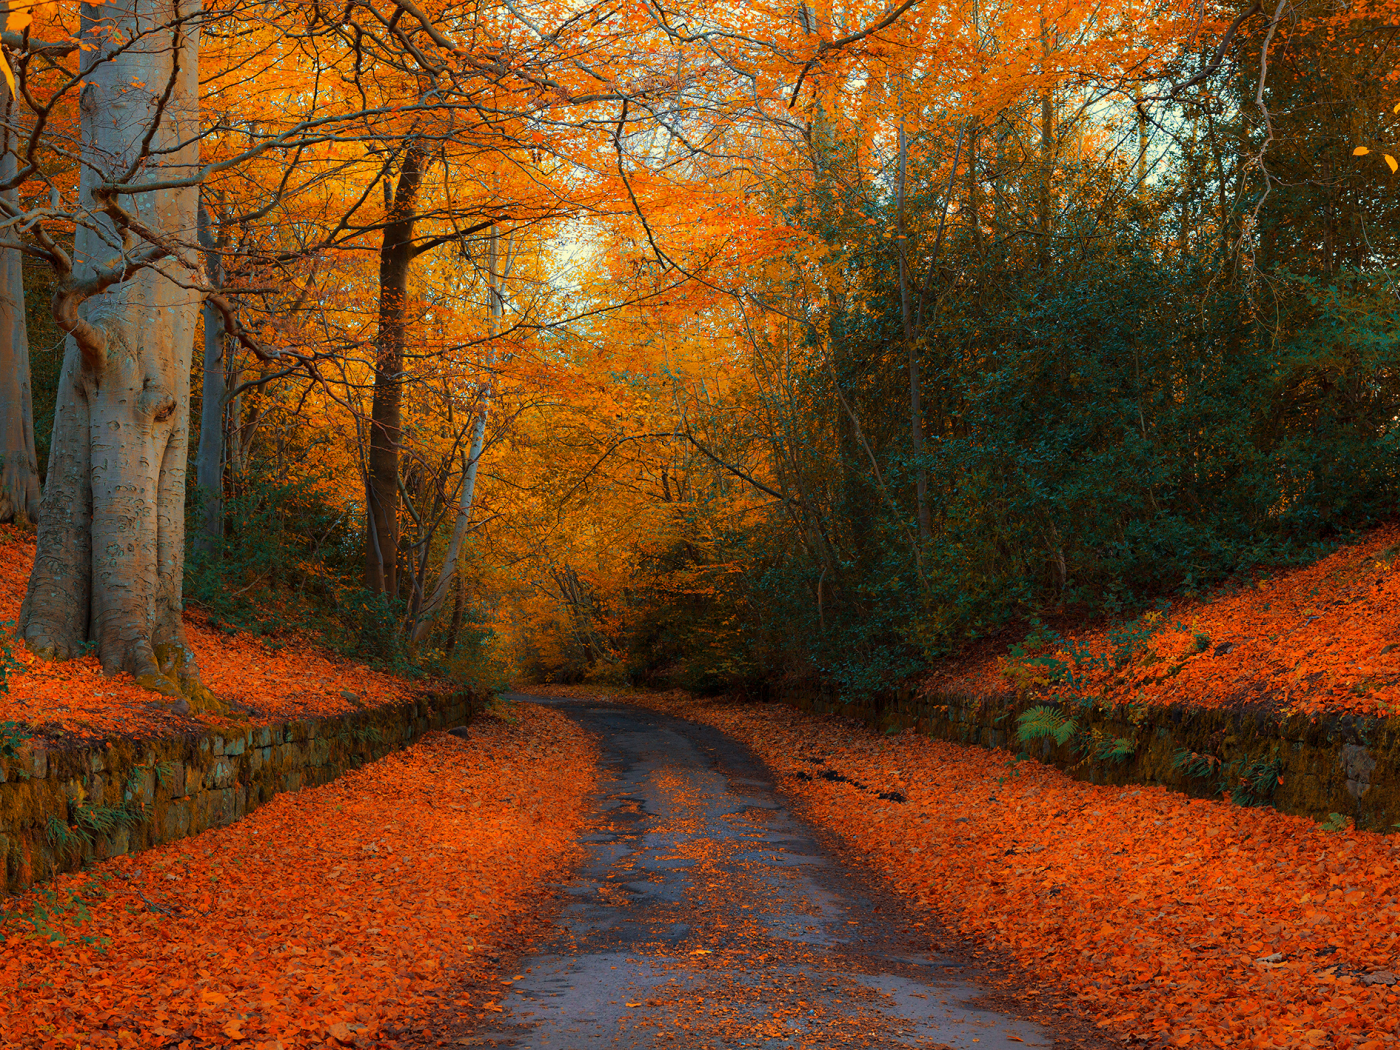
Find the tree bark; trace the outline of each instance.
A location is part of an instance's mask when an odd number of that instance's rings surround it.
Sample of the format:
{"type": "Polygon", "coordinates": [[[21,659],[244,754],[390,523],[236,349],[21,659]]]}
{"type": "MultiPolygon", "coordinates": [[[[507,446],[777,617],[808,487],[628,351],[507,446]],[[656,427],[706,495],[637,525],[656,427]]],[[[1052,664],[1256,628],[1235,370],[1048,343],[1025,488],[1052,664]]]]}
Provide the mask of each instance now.
{"type": "MultiPolygon", "coordinates": [[[[207,300],[203,306],[203,374],[200,431],[195,478],[202,497],[203,519],[201,533],[196,542],[197,548],[206,552],[213,551],[223,536],[224,527],[223,500],[224,422],[227,394],[224,355],[224,320],[221,312],[207,300]]],[[[207,212],[201,207],[199,214],[200,245],[205,248],[205,262],[208,281],[213,288],[221,287],[223,276],[222,260],[217,250],[221,242],[209,227],[207,212]]]]}
{"type": "MultiPolygon", "coordinates": [[[[0,522],[30,523],[38,520],[40,498],[38,469],[35,449],[30,371],[21,252],[14,248],[2,248],[0,252],[0,522]]],[[[14,134],[10,131],[15,115],[14,98],[6,92],[3,104],[3,130],[0,134],[0,182],[11,180],[17,170],[14,134]]],[[[5,197],[13,201],[18,200],[18,189],[4,190],[5,197]]]]}
{"type": "MultiPolygon", "coordinates": [[[[78,199],[93,217],[77,228],[72,273],[60,281],[54,297],[55,320],[69,334],[59,386],[50,463],[40,514],[37,555],[21,617],[22,634],[32,652],[52,659],[73,656],[91,639],[106,672],[128,671],[145,687],[203,708],[218,705],[202,683],[182,626],[182,585],[190,362],[201,294],[188,288],[199,277],[171,255],[94,294],[82,286],[112,264],[115,249],[135,252],[141,239],[122,228],[101,187],[116,180],[175,180],[194,173],[199,145],[196,7],[165,0],[124,0],[84,6],[82,14],[81,175],[78,199]]],[[[166,244],[195,244],[197,189],[183,187],[115,197],[116,204],[166,244]]]]}
{"type": "Polygon", "coordinates": [[[378,330],[370,426],[368,466],[366,477],[366,560],[365,585],[372,593],[397,594],[398,508],[399,453],[402,431],[403,356],[406,339],[406,309],[409,269],[415,254],[413,244],[417,200],[427,156],[415,141],[406,147],[397,184],[392,195],[380,253],[380,284],[378,330]]]}

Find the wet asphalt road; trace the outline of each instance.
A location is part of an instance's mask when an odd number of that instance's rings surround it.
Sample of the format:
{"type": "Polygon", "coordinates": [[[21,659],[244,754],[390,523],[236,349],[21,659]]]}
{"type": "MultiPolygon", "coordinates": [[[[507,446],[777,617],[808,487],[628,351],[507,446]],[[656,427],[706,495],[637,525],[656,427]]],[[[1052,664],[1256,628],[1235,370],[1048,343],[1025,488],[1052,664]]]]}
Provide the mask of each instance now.
{"type": "Polygon", "coordinates": [[[811,830],[789,812],[764,770],[743,747],[715,730],[624,705],[513,696],[560,708],[597,735],[604,754],[597,831],[587,837],[589,859],[562,892],[569,896],[556,919],[557,933],[541,953],[517,962],[518,979],[496,999],[501,1010],[461,1044],[552,1050],[761,1047],[766,1048],[904,1047],[996,1049],[1052,1046],[1053,1034],[1037,1025],[970,1005],[985,990],[969,981],[955,962],[927,954],[927,940],[904,925],[908,917],[882,915],[859,875],[820,848],[811,830]]]}

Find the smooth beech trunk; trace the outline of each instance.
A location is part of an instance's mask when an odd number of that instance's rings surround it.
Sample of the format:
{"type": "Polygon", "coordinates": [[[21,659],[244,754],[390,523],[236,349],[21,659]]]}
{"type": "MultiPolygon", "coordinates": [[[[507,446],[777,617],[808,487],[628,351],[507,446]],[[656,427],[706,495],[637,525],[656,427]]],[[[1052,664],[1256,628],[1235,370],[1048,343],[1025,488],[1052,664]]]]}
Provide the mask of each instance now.
{"type": "MultiPolygon", "coordinates": [[[[14,248],[0,248],[0,522],[28,523],[37,521],[40,501],[38,468],[35,449],[29,357],[21,252],[14,248]]],[[[0,134],[4,154],[0,156],[0,180],[7,181],[16,173],[15,136],[9,129],[14,119],[14,99],[7,93],[0,111],[3,116],[3,129],[0,134]]],[[[11,189],[4,193],[11,200],[17,200],[18,189],[11,189]]]]}
{"type": "MultiPolygon", "coordinates": [[[[83,87],[80,102],[82,145],[80,203],[101,216],[77,230],[72,277],[54,293],[55,318],[69,334],[59,386],[52,447],[40,516],[37,556],[21,618],[23,636],[33,652],[53,658],[69,657],[91,640],[106,672],[128,671],[146,688],[205,707],[215,703],[200,678],[182,627],[182,581],[191,353],[202,296],[185,286],[198,281],[177,258],[168,257],[86,299],[76,288],[111,267],[123,251],[123,236],[96,193],[107,181],[151,182],[189,177],[198,161],[197,7],[147,0],[127,0],[82,7],[83,87]],[[158,126],[145,145],[163,93],[174,82],[158,126]]],[[[185,246],[184,259],[196,243],[197,189],[185,187],[117,197],[117,202],[158,238],[185,246]]],[[[127,252],[141,249],[141,239],[127,233],[127,252]]]]}

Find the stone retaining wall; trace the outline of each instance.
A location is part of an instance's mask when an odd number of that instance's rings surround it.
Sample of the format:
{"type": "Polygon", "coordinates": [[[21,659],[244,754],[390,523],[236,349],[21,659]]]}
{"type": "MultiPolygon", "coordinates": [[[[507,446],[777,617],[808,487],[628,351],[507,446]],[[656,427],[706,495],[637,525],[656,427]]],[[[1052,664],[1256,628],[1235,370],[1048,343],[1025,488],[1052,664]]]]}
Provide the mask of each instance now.
{"type": "Polygon", "coordinates": [[[1057,747],[1049,738],[1023,745],[1016,736],[1019,715],[1043,702],[1012,694],[983,699],[952,695],[919,698],[903,693],[864,707],[840,703],[829,690],[807,686],[777,691],[778,698],[804,710],[855,717],[878,731],[913,730],[932,737],[970,745],[1007,748],[1014,755],[1024,753],[1092,783],[1161,785],[1198,797],[1218,797],[1252,771],[1262,790],[1249,792],[1253,804],[1270,804],[1282,812],[1328,820],[1335,814],[1354,819],[1357,828],[1390,832],[1400,820],[1400,718],[1380,719],[1332,715],[1281,717],[1266,708],[1207,709],[1180,705],[1113,708],[1111,712],[1068,705],[1060,713],[1075,717],[1080,730],[1078,741],[1123,739],[1133,747],[1132,755],[1120,761],[1086,758],[1073,741],[1057,747]],[[1210,768],[1209,773],[1190,775],[1183,753],[1199,756],[1194,769],[1210,768]],[[1277,776],[1260,776],[1277,767],[1277,776]]]}
{"type": "Polygon", "coordinates": [[[232,735],[225,731],[143,741],[111,740],[91,748],[49,750],[30,742],[14,757],[0,761],[0,888],[14,894],[55,874],[232,823],[280,793],[326,783],[342,773],[411,744],[428,731],[465,725],[487,698],[466,692],[445,696],[426,695],[414,701],[353,713],[252,728],[232,735]]]}

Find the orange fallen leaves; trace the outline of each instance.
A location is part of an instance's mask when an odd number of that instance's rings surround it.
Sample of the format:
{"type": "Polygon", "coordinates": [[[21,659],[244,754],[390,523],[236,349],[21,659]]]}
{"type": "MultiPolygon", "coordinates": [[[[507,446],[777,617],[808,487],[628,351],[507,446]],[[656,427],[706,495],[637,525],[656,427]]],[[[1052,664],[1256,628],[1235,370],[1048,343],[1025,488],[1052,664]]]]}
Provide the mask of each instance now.
{"type": "Polygon", "coordinates": [[[772,768],[813,821],[834,831],[875,867],[916,907],[1017,961],[1032,985],[1060,986],[1106,1031],[1154,1046],[1335,1047],[1375,1050],[1400,1044],[1400,985],[1370,984],[1400,970],[1400,840],[1367,832],[1323,833],[1311,820],[1177,795],[1164,789],[1103,787],[1081,783],[1048,766],[1024,762],[1009,776],[1007,752],[955,745],[913,736],[879,737],[846,720],[808,716],[781,705],[744,706],[632,695],[624,698],[713,725],[745,742],[772,768]],[[811,777],[815,758],[861,786],[811,777]],[[902,793],[907,803],[879,800],[880,791],[902,793]]]}
{"type": "MultiPolygon", "coordinates": [[[[1145,650],[1123,668],[1078,668],[1084,691],[1117,703],[1185,704],[1210,708],[1242,703],[1268,703],[1290,712],[1340,712],[1387,717],[1400,712],[1400,573],[1400,525],[1386,525],[1314,564],[1247,584],[1212,600],[1179,603],[1162,616],[1169,625],[1151,637],[1145,650]]],[[[956,692],[984,696],[1008,693],[1006,658],[983,654],[936,669],[923,683],[930,694],[956,692]]],[[[1110,649],[1106,629],[1077,634],[1072,640],[1094,654],[1110,649]]],[[[1061,691],[1051,687],[1039,691],[1049,696],[1061,691]]]]}
{"type": "Polygon", "coordinates": [[[526,707],[514,724],[486,717],[473,724],[468,742],[441,732],[323,787],[278,796],[240,823],[57,879],[42,891],[6,900],[0,940],[0,1045],[7,1047],[241,1046],[253,1047],[393,1044],[393,1031],[441,1010],[480,1013],[484,1005],[464,1000],[460,982],[483,977],[496,966],[495,950],[518,939],[517,925],[542,901],[543,884],[572,859],[594,777],[595,750],[584,733],[558,712],[526,707]],[[53,943],[35,931],[36,908],[43,908],[65,940],[53,943]],[[72,904],[86,891],[89,919],[72,904]]]}
{"type": "MultiPolygon", "coordinates": [[[[208,627],[199,617],[186,613],[186,630],[204,679],[220,699],[234,701],[249,711],[234,718],[197,714],[180,716],[125,674],[107,678],[94,655],[54,663],[37,659],[17,640],[12,647],[23,669],[10,673],[8,694],[0,693],[0,722],[19,721],[57,736],[70,734],[92,737],[112,735],[144,737],[184,732],[201,725],[262,724],[343,713],[405,701],[424,688],[422,683],[411,683],[336,656],[303,637],[278,638],[276,649],[254,635],[233,635],[208,627]]],[[[0,524],[0,622],[17,621],[34,555],[34,538],[10,526],[0,524]]]]}

